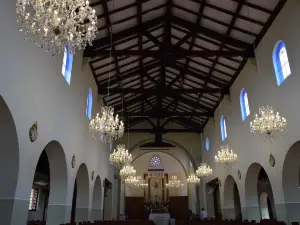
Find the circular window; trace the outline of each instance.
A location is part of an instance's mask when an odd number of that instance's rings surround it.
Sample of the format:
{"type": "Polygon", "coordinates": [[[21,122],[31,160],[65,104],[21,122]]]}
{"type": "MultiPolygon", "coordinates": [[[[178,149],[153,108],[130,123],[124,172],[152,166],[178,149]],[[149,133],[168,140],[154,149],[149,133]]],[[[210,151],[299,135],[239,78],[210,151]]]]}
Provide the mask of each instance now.
{"type": "Polygon", "coordinates": [[[160,166],[160,162],[161,164],[160,159],[158,156],[153,156],[150,161],[150,165],[153,167],[157,167],[160,166]]]}
{"type": "Polygon", "coordinates": [[[209,138],[206,138],[206,151],[209,151],[210,145],[210,143],[209,138]]]}

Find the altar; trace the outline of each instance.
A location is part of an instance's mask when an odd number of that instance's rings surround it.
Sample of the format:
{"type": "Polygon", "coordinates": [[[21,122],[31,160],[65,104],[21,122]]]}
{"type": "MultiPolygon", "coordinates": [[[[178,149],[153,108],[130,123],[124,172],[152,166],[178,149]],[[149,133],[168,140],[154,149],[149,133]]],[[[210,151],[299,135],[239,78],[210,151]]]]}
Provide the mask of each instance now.
{"type": "Polygon", "coordinates": [[[169,213],[150,213],[149,218],[149,220],[151,220],[157,225],[169,225],[170,215],[169,213]]]}

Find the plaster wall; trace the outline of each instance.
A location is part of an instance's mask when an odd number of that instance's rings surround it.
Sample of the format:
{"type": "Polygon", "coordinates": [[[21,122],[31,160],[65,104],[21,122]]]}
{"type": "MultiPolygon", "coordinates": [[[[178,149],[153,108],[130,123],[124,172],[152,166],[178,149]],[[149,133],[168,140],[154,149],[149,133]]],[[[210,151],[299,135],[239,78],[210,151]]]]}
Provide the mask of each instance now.
{"type": "MultiPolygon", "coordinates": [[[[205,127],[204,138],[209,137],[211,147],[209,151],[202,150],[203,161],[208,162],[214,171],[213,176],[207,178],[204,183],[218,176],[223,185],[226,177],[230,174],[236,180],[240,196],[243,214],[243,219],[260,219],[257,201],[247,202],[245,195],[245,182],[247,171],[250,165],[255,162],[260,164],[265,170],[270,180],[272,187],[275,204],[277,219],[287,221],[299,221],[299,208],[300,204],[299,197],[299,190],[292,186],[289,191],[292,191],[295,200],[291,200],[286,201],[283,186],[282,178],[284,161],[287,153],[292,145],[299,140],[299,130],[300,122],[298,118],[300,113],[300,106],[299,90],[300,78],[298,75],[300,72],[300,65],[298,61],[300,54],[300,33],[299,29],[295,29],[298,25],[300,17],[299,13],[300,7],[299,1],[293,0],[288,0],[284,7],[257,48],[256,53],[257,65],[253,60],[249,60],[244,68],[230,89],[230,98],[223,101],[216,111],[214,117],[214,123],[210,123],[205,127]],[[249,123],[253,119],[259,108],[264,105],[271,105],[283,116],[288,120],[288,129],[283,138],[273,143],[265,142],[261,139],[257,139],[249,132],[249,123]],[[278,88],[276,81],[272,58],[273,49],[275,45],[279,40],[283,40],[286,46],[292,73],[278,88]],[[215,164],[213,158],[216,153],[216,149],[222,144],[229,144],[239,156],[238,162],[233,165],[226,168],[215,164]],[[240,93],[243,87],[247,90],[251,114],[243,121],[241,116],[240,103],[240,93]],[[226,120],[227,130],[228,136],[222,143],[220,129],[220,118],[223,113],[226,120]],[[269,163],[269,156],[272,153],[276,161],[275,167],[271,167],[269,163]],[[238,168],[241,172],[241,180],[238,180],[238,168]]],[[[286,181],[286,186],[295,185],[295,180],[299,180],[299,176],[290,176],[286,181]]],[[[223,194],[224,190],[222,185],[221,190],[222,208],[224,208],[223,194]]],[[[293,168],[299,174],[298,166],[293,168]]]]}
{"type": "Polygon", "coordinates": [[[89,86],[93,92],[93,116],[100,111],[97,95],[97,88],[88,66],[82,58],[82,53],[79,52],[74,56],[71,83],[70,87],[67,83],[61,73],[62,63],[62,55],[54,58],[43,50],[36,48],[32,43],[23,40],[23,34],[18,32],[15,16],[15,1],[2,1],[0,11],[0,27],[1,31],[0,54],[0,94],[9,108],[16,128],[18,148],[16,158],[11,158],[7,155],[1,155],[2,161],[1,168],[6,172],[0,176],[10,176],[10,166],[11,162],[16,162],[18,171],[11,174],[17,180],[16,185],[6,187],[12,192],[1,192],[0,209],[4,210],[0,217],[2,223],[15,225],[26,223],[28,212],[29,198],[36,166],[41,153],[48,143],[55,140],[62,146],[64,154],[67,173],[67,194],[65,200],[54,197],[48,209],[60,212],[52,222],[58,224],[69,221],[71,208],[74,183],[79,165],[85,163],[87,167],[89,180],[89,210],[91,210],[94,181],[90,178],[93,170],[95,178],[99,174],[102,180],[106,177],[113,181],[113,173],[108,161],[109,153],[108,145],[101,144],[98,140],[93,140],[88,133],[89,120],[85,114],[86,100],[89,86]],[[30,128],[37,120],[39,137],[34,143],[30,142],[28,134],[30,128]],[[71,165],[71,160],[74,153],[76,157],[75,169],[71,165]],[[8,205],[12,206],[10,213],[8,205]]]}
{"type": "MultiPolygon", "coordinates": [[[[164,169],[164,173],[168,173],[169,181],[171,178],[171,176],[177,176],[180,181],[185,185],[182,189],[173,190],[169,190],[169,195],[172,196],[187,196],[188,193],[187,190],[186,174],[184,169],[177,159],[168,154],[160,152],[149,152],[140,156],[134,160],[132,164],[137,171],[137,175],[139,175],[143,177],[143,175],[148,173],[149,163],[150,160],[153,155],[156,155],[160,156],[162,165],[164,169]]],[[[144,196],[144,190],[142,189],[137,189],[139,190],[134,189],[126,188],[126,196],[144,196]]]]}

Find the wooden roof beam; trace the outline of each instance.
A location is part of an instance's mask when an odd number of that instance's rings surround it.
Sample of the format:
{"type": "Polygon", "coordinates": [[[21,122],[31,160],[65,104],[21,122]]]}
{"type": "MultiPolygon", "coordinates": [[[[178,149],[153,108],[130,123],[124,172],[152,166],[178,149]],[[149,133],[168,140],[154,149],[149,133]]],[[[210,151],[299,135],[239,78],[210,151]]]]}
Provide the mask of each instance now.
{"type": "MultiPolygon", "coordinates": [[[[229,93],[229,90],[227,90],[219,88],[191,88],[187,89],[181,88],[166,88],[162,89],[156,88],[109,88],[109,92],[112,94],[121,93],[127,94],[129,93],[142,94],[150,96],[154,96],[158,93],[159,93],[166,96],[173,96],[173,93],[183,94],[187,94],[208,93],[229,93]]],[[[101,94],[106,94],[107,92],[107,87],[103,89],[100,89],[98,93],[101,94]]]]}
{"type": "MultiPolygon", "coordinates": [[[[113,34],[112,41],[115,42],[128,37],[135,35],[140,32],[140,29],[138,25],[133,27],[132,27],[113,34]]],[[[111,38],[108,36],[106,36],[106,37],[94,40],[92,46],[88,46],[84,52],[84,57],[86,57],[86,55],[90,54],[90,52],[95,50],[96,49],[104,46],[108,46],[110,44],[111,38]]],[[[154,18],[154,19],[148,21],[143,23],[143,28],[147,28],[148,29],[152,27],[156,26],[164,21],[164,14],[163,16],[154,18]]]]}
{"type": "Polygon", "coordinates": [[[223,34],[217,32],[208,28],[206,28],[202,26],[197,26],[197,25],[190,22],[182,19],[176,16],[172,16],[172,22],[178,25],[188,29],[193,32],[198,33],[200,33],[206,36],[217,40],[221,42],[226,42],[226,44],[239,48],[250,50],[252,45],[237,39],[231,38],[233,37],[226,36],[223,34]]]}
{"type": "MultiPolygon", "coordinates": [[[[224,58],[236,57],[239,56],[243,57],[252,58],[254,57],[254,53],[251,49],[249,50],[242,51],[236,50],[230,51],[226,50],[222,51],[208,50],[194,50],[176,49],[175,51],[170,54],[174,54],[174,57],[178,58],[191,57],[202,57],[206,58],[211,57],[215,57],[219,55],[224,58]]],[[[162,59],[166,56],[164,56],[164,51],[160,50],[135,50],[126,49],[122,50],[116,50],[112,51],[111,55],[115,57],[134,56],[151,57],[153,58],[162,59]]],[[[92,52],[88,52],[85,56],[86,57],[90,57],[103,56],[107,57],[110,56],[110,50],[96,50],[92,52]]]]}

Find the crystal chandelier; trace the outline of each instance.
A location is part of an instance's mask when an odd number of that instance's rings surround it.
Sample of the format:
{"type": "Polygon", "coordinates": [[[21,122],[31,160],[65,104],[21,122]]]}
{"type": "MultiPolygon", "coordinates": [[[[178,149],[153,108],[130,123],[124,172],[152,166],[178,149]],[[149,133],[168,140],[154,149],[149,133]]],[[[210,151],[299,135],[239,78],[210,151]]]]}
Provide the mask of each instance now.
{"type": "Polygon", "coordinates": [[[125,184],[129,186],[130,187],[136,187],[138,185],[138,181],[136,177],[134,176],[130,176],[125,179],[125,184]]]}
{"type": "Polygon", "coordinates": [[[173,189],[182,188],[183,186],[183,185],[180,180],[179,181],[177,176],[172,176],[170,180],[166,185],[166,187],[170,189],[175,188],[173,189]]]}
{"type": "Polygon", "coordinates": [[[79,0],[17,0],[16,8],[17,20],[20,25],[19,30],[26,34],[28,39],[32,40],[37,46],[53,53],[53,55],[59,54],[67,49],[67,52],[74,54],[76,49],[80,50],[85,48],[87,44],[92,45],[92,40],[96,37],[97,29],[97,18],[95,10],[89,6],[89,1],[79,0]]]}
{"type": "Polygon", "coordinates": [[[141,176],[130,176],[125,179],[125,185],[126,183],[129,187],[134,188],[143,188],[148,186],[148,185],[145,180],[143,180],[141,176]]]}
{"type": "Polygon", "coordinates": [[[200,183],[200,179],[193,173],[192,174],[191,173],[187,179],[187,183],[190,184],[194,185],[200,183]]]}
{"type": "Polygon", "coordinates": [[[219,148],[217,155],[215,157],[215,161],[220,164],[226,164],[235,163],[233,162],[237,161],[238,157],[228,145],[224,145],[226,146],[220,146],[220,150],[219,148]]]}
{"type": "Polygon", "coordinates": [[[120,171],[120,175],[123,180],[125,180],[127,177],[131,176],[135,176],[136,175],[136,171],[133,166],[129,165],[127,165],[123,167],[120,171]]]}
{"type": "Polygon", "coordinates": [[[206,177],[212,174],[212,169],[205,163],[201,163],[201,164],[196,171],[197,176],[202,177],[206,177]]]}
{"type": "Polygon", "coordinates": [[[137,176],[136,178],[138,182],[137,183],[136,187],[141,188],[147,187],[148,186],[148,182],[147,184],[146,182],[144,179],[143,180],[141,176],[137,176]]]}
{"type": "Polygon", "coordinates": [[[99,117],[99,113],[98,112],[95,118],[96,119],[92,119],[89,125],[89,131],[94,138],[95,138],[100,135],[100,141],[104,143],[110,143],[114,140],[116,140],[122,137],[124,133],[124,126],[123,122],[119,120],[118,113],[115,117],[114,114],[114,109],[111,107],[106,106],[101,108],[101,117],[99,117]]]}
{"type": "Polygon", "coordinates": [[[255,118],[251,123],[250,121],[250,128],[252,133],[254,133],[257,137],[261,136],[266,140],[270,140],[270,141],[278,139],[287,129],[287,122],[285,118],[280,116],[278,112],[275,115],[273,108],[270,106],[264,106],[259,109],[259,117],[256,113],[255,118]]]}
{"type": "Polygon", "coordinates": [[[117,145],[116,149],[114,149],[113,153],[110,154],[110,159],[109,157],[110,164],[114,166],[115,168],[120,169],[125,165],[129,165],[130,164],[132,160],[132,156],[125,147],[125,145],[117,145]]]}

